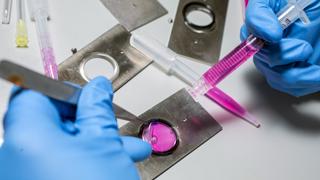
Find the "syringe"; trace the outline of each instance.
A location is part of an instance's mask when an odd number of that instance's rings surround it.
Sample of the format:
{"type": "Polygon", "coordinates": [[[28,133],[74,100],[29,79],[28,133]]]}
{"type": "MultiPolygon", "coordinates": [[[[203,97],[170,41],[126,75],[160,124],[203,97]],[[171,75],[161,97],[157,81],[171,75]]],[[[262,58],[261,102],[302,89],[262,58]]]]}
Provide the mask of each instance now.
{"type": "Polygon", "coordinates": [[[28,3],[30,14],[32,18],[35,22],[37,31],[38,39],[41,52],[41,56],[43,61],[44,71],[45,69],[45,75],[54,79],[58,79],[58,70],[54,54],[47,23],[49,15],[48,10],[48,1],[46,0],[28,0],[28,3]]]}
{"type": "MultiPolygon", "coordinates": [[[[154,60],[155,63],[169,75],[175,75],[177,76],[189,85],[192,85],[196,80],[200,78],[200,75],[192,70],[192,69],[183,63],[184,62],[190,60],[190,58],[182,56],[174,52],[170,49],[165,46],[158,41],[146,35],[141,35],[136,33],[132,35],[130,40],[130,44],[141,52],[145,55],[154,60]]],[[[256,127],[260,126],[259,122],[244,108],[238,103],[218,88],[216,86],[206,93],[207,97],[215,102],[220,106],[226,110],[239,117],[245,120],[256,127]]]]}
{"type": "MultiPolygon", "coordinates": [[[[259,51],[264,45],[264,41],[252,35],[251,34],[248,38],[233,50],[205,73],[202,76],[193,86],[188,92],[195,98],[200,95],[204,95],[211,89],[214,87],[227,76],[235,70],[242,64],[251,57],[259,51]]],[[[296,0],[292,0],[288,2],[288,4],[277,14],[280,24],[284,30],[297,20],[300,19],[304,23],[308,23],[310,22],[304,10],[311,2],[311,0],[300,0],[297,2],[296,0]]]]}

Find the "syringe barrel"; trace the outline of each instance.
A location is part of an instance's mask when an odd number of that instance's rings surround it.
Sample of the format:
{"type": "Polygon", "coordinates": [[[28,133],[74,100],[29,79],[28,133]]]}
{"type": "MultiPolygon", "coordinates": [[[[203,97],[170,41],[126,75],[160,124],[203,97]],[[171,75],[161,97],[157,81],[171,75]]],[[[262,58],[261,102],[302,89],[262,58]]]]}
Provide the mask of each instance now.
{"type": "Polygon", "coordinates": [[[301,10],[305,9],[305,8],[311,4],[312,0],[297,0],[296,4],[300,7],[301,10]]]}
{"type": "Polygon", "coordinates": [[[250,36],[247,40],[243,42],[226,56],[217,64],[213,66],[209,72],[207,72],[203,75],[208,83],[210,83],[213,87],[217,84],[228,75],[236,69],[248,59],[258,52],[263,46],[264,45],[264,41],[260,39],[253,36],[250,36]]]}

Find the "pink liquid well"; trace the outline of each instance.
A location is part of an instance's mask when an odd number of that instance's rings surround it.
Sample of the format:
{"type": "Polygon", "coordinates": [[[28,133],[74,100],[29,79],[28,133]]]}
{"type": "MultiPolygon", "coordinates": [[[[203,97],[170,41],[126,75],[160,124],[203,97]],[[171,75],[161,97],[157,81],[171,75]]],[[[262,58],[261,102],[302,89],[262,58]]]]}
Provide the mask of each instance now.
{"type": "Polygon", "coordinates": [[[143,127],[141,136],[143,140],[151,144],[152,149],[154,154],[167,154],[171,152],[176,146],[178,142],[177,135],[173,128],[169,125],[163,122],[159,121],[153,121],[147,125],[143,127]]]}

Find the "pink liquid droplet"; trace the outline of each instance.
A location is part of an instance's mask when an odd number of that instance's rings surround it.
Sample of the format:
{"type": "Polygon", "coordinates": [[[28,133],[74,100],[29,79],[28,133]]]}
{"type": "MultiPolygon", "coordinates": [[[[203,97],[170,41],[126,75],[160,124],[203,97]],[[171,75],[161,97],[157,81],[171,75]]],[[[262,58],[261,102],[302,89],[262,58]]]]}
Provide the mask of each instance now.
{"type": "Polygon", "coordinates": [[[177,136],[173,128],[169,125],[165,123],[158,121],[153,121],[155,122],[151,122],[148,126],[145,126],[142,132],[142,139],[147,142],[151,144],[152,149],[154,153],[159,154],[164,154],[169,152],[174,149],[177,144],[177,136]]]}

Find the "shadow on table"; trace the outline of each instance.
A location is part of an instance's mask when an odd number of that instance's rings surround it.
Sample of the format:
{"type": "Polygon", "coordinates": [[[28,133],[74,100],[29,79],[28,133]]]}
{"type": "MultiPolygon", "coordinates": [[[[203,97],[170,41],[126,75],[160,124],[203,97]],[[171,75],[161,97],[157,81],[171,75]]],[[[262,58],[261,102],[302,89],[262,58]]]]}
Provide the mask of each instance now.
{"type": "MultiPolygon", "coordinates": [[[[298,112],[295,106],[304,104],[310,102],[316,102],[320,104],[320,93],[297,98],[283,93],[273,89],[270,87],[264,78],[259,72],[253,70],[246,73],[246,78],[248,79],[248,83],[252,90],[252,96],[256,98],[255,101],[259,103],[258,105],[268,109],[268,111],[273,113],[280,117],[279,120],[283,120],[287,123],[293,128],[304,132],[313,133],[320,133],[320,116],[315,115],[302,112],[298,112]]],[[[314,107],[314,111],[320,111],[320,105],[318,108],[314,107]]]]}

